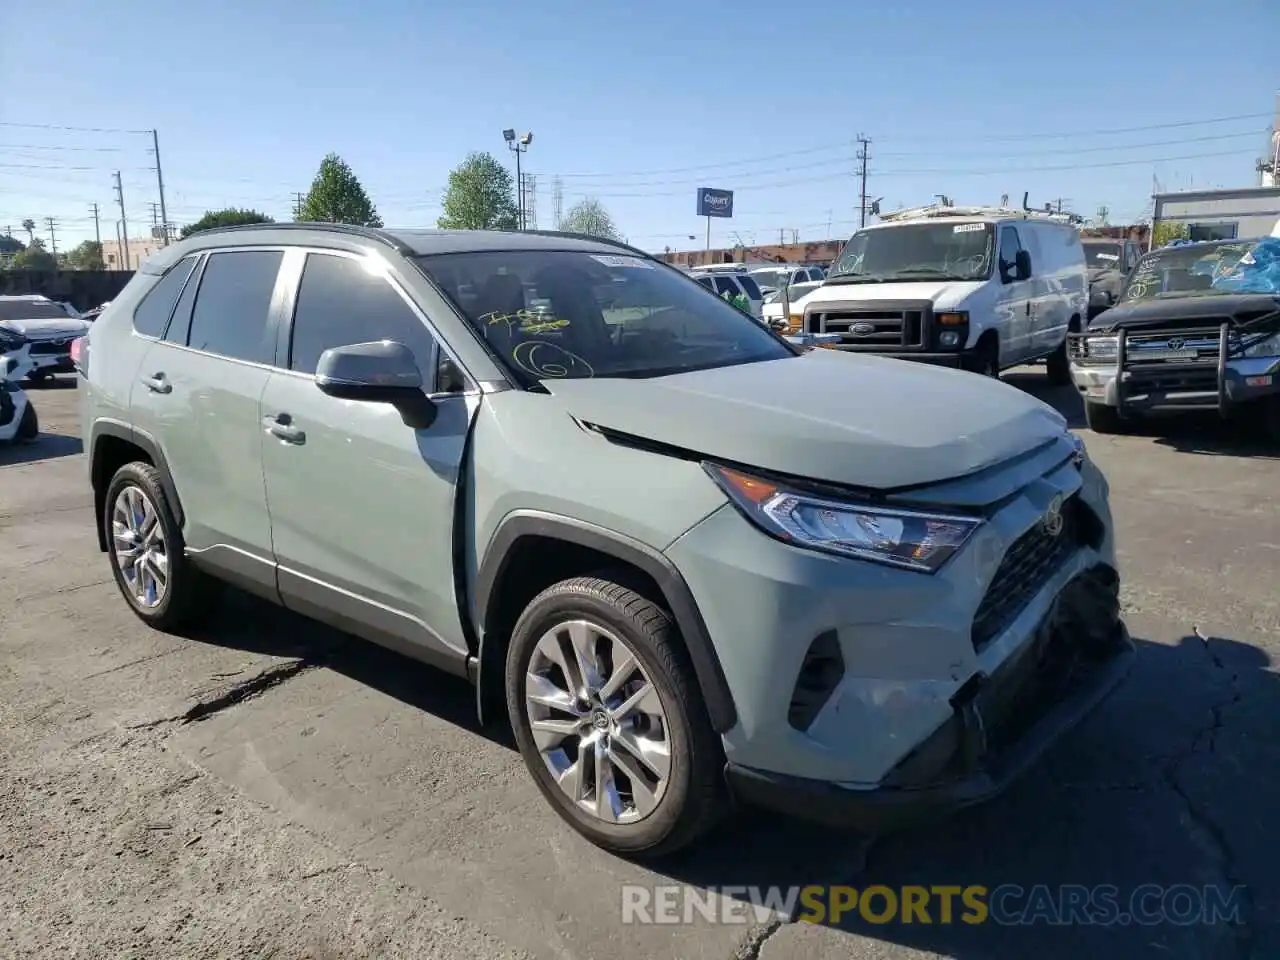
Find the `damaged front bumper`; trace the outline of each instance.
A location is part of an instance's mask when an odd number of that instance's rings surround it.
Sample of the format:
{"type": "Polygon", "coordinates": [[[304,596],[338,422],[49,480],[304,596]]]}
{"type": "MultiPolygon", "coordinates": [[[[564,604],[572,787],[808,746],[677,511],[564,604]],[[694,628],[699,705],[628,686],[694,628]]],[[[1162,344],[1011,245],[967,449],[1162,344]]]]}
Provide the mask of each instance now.
{"type": "Polygon", "coordinates": [[[836,826],[879,832],[985,801],[1003,791],[1057,740],[1097,707],[1129,672],[1136,650],[1120,617],[1117,575],[1112,567],[1100,563],[1075,576],[1059,594],[1033,640],[989,676],[978,674],[952,697],[952,717],[906,756],[875,789],[776,774],[729,763],[725,772],[738,800],[836,826]]]}

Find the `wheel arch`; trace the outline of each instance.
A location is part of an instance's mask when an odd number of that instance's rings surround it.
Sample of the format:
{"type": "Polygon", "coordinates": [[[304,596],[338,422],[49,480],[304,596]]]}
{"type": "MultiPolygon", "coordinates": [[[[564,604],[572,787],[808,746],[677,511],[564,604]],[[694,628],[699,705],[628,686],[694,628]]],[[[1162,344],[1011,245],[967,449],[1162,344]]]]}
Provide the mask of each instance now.
{"type": "Polygon", "coordinates": [[[482,722],[502,694],[504,656],[512,626],[526,602],[548,585],[571,576],[598,573],[604,568],[633,578],[626,584],[665,606],[677,625],[714,730],[720,734],[737,724],[736,708],[718,656],[692,592],[675,566],[660,552],[628,536],[581,520],[539,511],[515,511],[500,521],[478,568],[474,594],[479,648],[477,652],[477,704],[482,722]],[[548,555],[565,554],[566,563],[559,571],[544,562],[548,555]],[[532,581],[522,584],[519,580],[531,570],[539,571],[532,581]]]}
{"type": "Polygon", "coordinates": [[[101,519],[108,485],[118,469],[127,463],[140,460],[149,463],[159,472],[162,486],[180,529],[184,523],[184,514],[172,475],[160,445],[152,436],[125,423],[107,420],[95,423],[90,435],[90,476],[94,499],[95,519],[100,550],[104,552],[108,549],[105,529],[101,519]]]}

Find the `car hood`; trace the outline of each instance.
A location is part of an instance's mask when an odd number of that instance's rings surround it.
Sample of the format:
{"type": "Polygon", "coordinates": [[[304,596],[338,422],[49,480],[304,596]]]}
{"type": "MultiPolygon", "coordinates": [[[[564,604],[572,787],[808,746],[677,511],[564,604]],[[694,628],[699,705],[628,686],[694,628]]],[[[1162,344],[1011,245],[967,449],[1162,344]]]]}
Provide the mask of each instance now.
{"type": "Polygon", "coordinates": [[[1280,310],[1280,294],[1231,294],[1223,293],[1151,300],[1116,306],[1099,315],[1090,325],[1090,331],[1110,332],[1122,328],[1131,329],[1149,326],[1170,327],[1193,327],[1220,323],[1227,317],[1237,322],[1280,310]]]}
{"type": "Polygon", "coordinates": [[[23,319],[0,321],[0,327],[33,340],[40,340],[82,336],[88,331],[88,324],[80,320],[68,317],[64,319],[23,319]]]}
{"type": "Polygon", "coordinates": [[[828,282],[804,298],[806,306],[834,302],[904,300],[936,301],[953,292],[956,297],[970,292],[981,285],[982,281],[931,280],[927,281],[902,281],[850,283],[828,282]]]}
{"type": "Polygon", "coordinates": [[[647,379],[611,378],[547,380],[544,385],[578,421],[714,459],[829,483],[880,490],[934,483],[967,475],[1029,451],[1063,434],[1066,422],[1054,409],[1012,386],[971,373],[900,360],[817,349],[796,357],[647,379]]]}

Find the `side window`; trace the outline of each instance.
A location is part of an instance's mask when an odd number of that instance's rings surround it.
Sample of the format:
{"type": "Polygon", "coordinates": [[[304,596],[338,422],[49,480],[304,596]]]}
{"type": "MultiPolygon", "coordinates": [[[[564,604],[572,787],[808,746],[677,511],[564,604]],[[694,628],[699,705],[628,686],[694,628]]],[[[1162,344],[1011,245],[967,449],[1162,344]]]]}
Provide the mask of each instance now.
{"type": "Polygon", "coordinates": [[[726,294],[730,296],[736,295],[739,291],[732,278],[725,276],[717,276],[714,278],[715,286],[715,291],[722,296],[726,294]]]}
{"type": "Polygon", "coordinates": [[[1017,253],[1021,252],[1022,248],[1017,229],[1011,226],[1006,226],[1001,229],[1000,253],[999,258],[1002,275],[1007,274],[1013,277],[1017,253]]]}
{"type": "Polygon", "coordinates": [[[198,257],[195,257],[196,265],[189,280],[183,290],[164,337],[165,341],[186,345],[190,331],[192,312],[202,272],[198,257]]]}
{"type": "Polygon", "coordinates": [[[176,302],[198,257],[186,257],[173,266],[145,295],[134,311],[133,322],[136,331],[146,336],[159,338],[164,335],[176,302]]]}
{"type": "Polygon", "coordinates": [[[418,315],[384,277],[371,272],[357,259],[314,253],[308,255],[303,272],[292,324],[289,368],[300,373],[314,374],[321,354],[329,348],[385,339],[402,343],[414,352],[427,390],[434,390],[435,340],[418,315]]]}
{"type": "Polygon", "coordinates": [[[705,276],[699,276],[695,278],[698,283],[710,290],[712,289],[712,282],[710,278],[705,276]]]}
{"type": "Polygon", "coordinates": [[[189,345],[194,349],[236,359],[270,364],[274,359],[274,341],[268,335],[269,312],[277,275],[283,255],[281,251],[228,251],[211,254],[204,268],[191,320],[189,345]]]}

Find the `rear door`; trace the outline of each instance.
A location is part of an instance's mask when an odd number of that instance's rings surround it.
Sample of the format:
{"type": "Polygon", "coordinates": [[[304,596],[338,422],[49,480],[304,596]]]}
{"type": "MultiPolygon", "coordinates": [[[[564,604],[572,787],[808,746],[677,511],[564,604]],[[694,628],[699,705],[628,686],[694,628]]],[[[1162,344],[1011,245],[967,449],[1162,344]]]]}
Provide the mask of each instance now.
{"type": "Polygon", "coordinates": [[[441,368],[448,353],[381,257],[339,252],[292,250],[285,271],[297,285],[286,344],[263,397],[264,473],[282,598],[288,606],[459,673],[464,671],[466,649],[454,582],[454,522],[458,482],[470,424],[479,402],[478,391],[441,368]],[[335,399],[321,392],[313,382],[317,361],[325,349],[383,339],[402,342],[413,351],[438,413],[433,424],[421,430],[406,426],[392,405],[335,399]],[[289,428],[286,438],[271,433],[276,424],[289,428]]]}
{"type": "Polygon", "coordinates": [[[238,249],[209,252],[190,272],[171,318],[148,327],[148,336],[155,336],[142,361],[130,399],[134,428],[152,435],[164,453],[185,514],[185,539],[188,550],[249,587],[275,595],[275,573],[263,480],[260,399],[270,374],[276,334],[273,309],[282,249],[238,249]]]}

